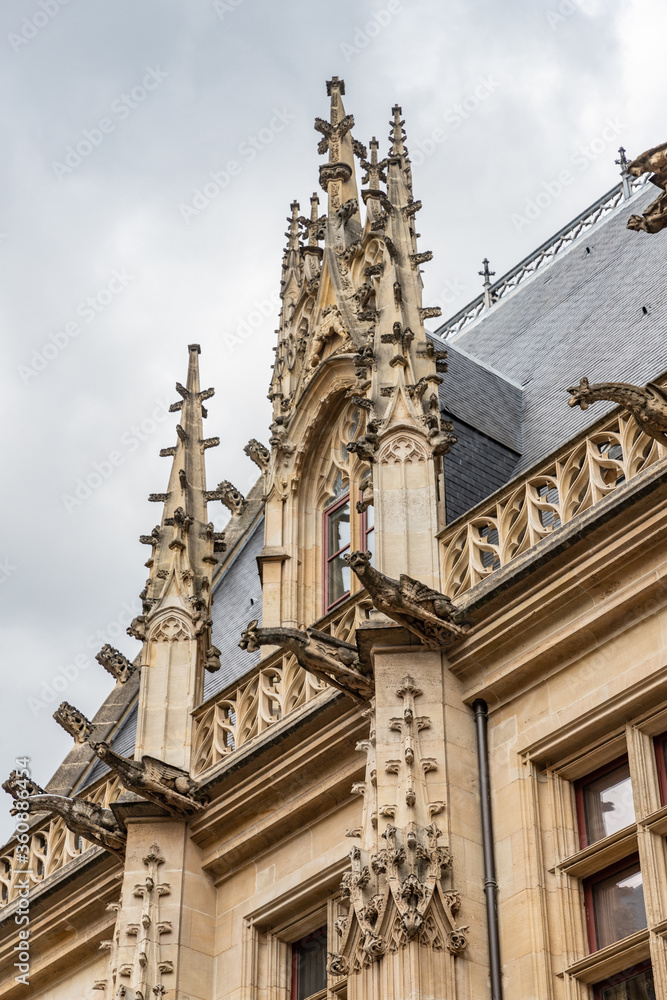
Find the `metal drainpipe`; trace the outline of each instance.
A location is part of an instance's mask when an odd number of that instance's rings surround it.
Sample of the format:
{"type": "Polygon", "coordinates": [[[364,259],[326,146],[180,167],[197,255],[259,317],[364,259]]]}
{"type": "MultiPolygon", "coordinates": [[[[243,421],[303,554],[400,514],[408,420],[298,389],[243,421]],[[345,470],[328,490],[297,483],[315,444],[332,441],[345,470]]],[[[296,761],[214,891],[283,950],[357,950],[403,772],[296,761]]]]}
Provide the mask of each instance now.
{"type": "Polygon", "coordinates": [[[491,1000],[502,1000],[503,996],[497,902],[497,888],[493,828],[491,806],[488,743],[488,706],[484,700],[478,698],[473,704],[477,733],[477,744],[480,787],[482,834],[484,860],[485,888],[491,987],[491,1000]]]}

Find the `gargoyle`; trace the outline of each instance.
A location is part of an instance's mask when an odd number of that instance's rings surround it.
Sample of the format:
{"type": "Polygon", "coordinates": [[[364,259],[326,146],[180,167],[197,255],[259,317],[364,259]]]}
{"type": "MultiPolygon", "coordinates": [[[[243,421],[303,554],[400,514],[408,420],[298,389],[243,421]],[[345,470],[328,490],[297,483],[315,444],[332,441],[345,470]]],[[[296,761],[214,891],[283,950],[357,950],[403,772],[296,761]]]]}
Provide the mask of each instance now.
{"type": "Polygon", "coordinates": [[[63,701],[56,711],[53,713],[53,717],[65,731],[69,733],[74,739],[76,743],[84,744],[93,730],[92,724],[82,713],[68,702],[63,701]]]}
{"type": "Polygon", "coordinates": [[[149,756],[144,756],[140,762],[119,755],[104,742],[91,743],[91,746],[98,758],[108,765],[128,790],[164,807],[173,814],[183,816],[197,812],[204,808],[204,803],[194,798],[198,786],[189,774],[181,769],[149,756]]]}
{"type": "Polygon", "coordinates": [[[367,425],[366,433],[356,440],[347,444],[347,448],[348,452],[356,453],[359,459],[371,464],[375,462],[375,454],[379,446],[379,438],[378,431],[381,424],[376,420],[370,420],[367,425]]]}
{"type": "Polygon", "coordinates": [[[398,582],[375,569],[370,563],[371,553],[357,551],[344,557],[368,593],[376,609],[384,613],[419,637],[428,647],[437,648],[454,639],[465,635],[470,627],[461,622],[461,614],[449,598],[405,574],[401,574],[398,582]]]}
{"type": "Polygon", "coordinates": [[[578,387],[570,387],[567,391],[572,395],[568,401],[570,406],[579,405],[583,411],[592,403],[601,400],[613,401],[622,405],[629,411],[642,431],[662,444],[667,445],[667,393],[660,387],[651,382],[642,388],[631,384],[614,382],[594,384],[590,384],[588,379],[583,377],[578,387]]]}
{"type": "Polygon", "coordinates": [[[270,426],[271,436],[269,440],[271,445],[281,451],[286,455],[292,454],[296,446],[289,441],[288,432],[289,417],[286,415],[278,415],[270,426]]]}
{"type": "Polygon", "coordinates": [[[126,837],[125,831],[121,828],[112,811],[88,800],[44,793],[29,796],[32,811],[48,811],[56,813],[63,819],[68,829],[121,858],[124,856],[126,837]]]}
{"type": "Polygon", "coordinates": [[[136,668],[122,653],[110,645],[105,644],[95,658],[116,680],[119,684],[124,684],[130,679],[136,668]]]}
{"type": "Polygon", "coordinates": [[[243,449],[245,454],[259,467],[262,472],[266,472],[269,468],[271,456],[269,450],[256,439],[251,439],[243,449]]]}
{"type": "Polygon", "coordinates": [[[363,674],[360,669],[357,647],[313,628],[302,630],[279,627],[258,627],[257,620],[250,622],[238,645],[249,652],[253,652],[263,645],[276,645],[294,654],[298,662],[303,669],[359,700],[365,701],[374,696],[373,678],[363,674]]]}
{"type": "Polygon", "coordinates": [[[240,516],[244,511],[247,506],[247,501],[241,492],[229,481],[223,481],[217,485],[215,490],[206,492],[206,497],[207,501],[218,500],[229,509],[233,516],[240,516]]]}
{"type": "Polygon", "coordinates": [[[44,790],[35,782],[30,778],[22,776],[18,771],[14,770],[10,774],[9,778],[3,783],[2,787],[4,791],[11,795],[14,800],[24,799],[28,797],[44,793],[44,790]]]}
{"type": "Polygon", "coordinates": [[[434,426],[428,431],[428,441],[431,447],[434,456],[442,456],[449,453],[452,447],[456,444],[458,439],[453,432],[454,427],[452,422],[447,421],[442,423],[442,428],[434,426]]]}
{"type": "Polygon", "coordinates": [[[664,192],[647,207],[642,215],[632,215],[628,221],[627,228],[637,231],[643,231],[649,233],[656,233],[667,227],[667,142],[647,151],[629,163],[627,169],[629,174],[635,177],[639,177],[646,172],[652,172],[651,182],[664,192]]]}

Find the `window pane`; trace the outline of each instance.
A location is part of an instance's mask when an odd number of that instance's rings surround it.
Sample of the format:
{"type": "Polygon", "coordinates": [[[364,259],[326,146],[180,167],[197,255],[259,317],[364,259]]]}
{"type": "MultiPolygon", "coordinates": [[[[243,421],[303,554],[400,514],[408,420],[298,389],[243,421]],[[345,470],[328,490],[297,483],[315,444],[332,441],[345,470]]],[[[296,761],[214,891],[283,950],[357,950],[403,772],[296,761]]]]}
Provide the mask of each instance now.
{"type": "Polygon", "coordinates": [[[328,515],[328,555],[329,557],[334,553],[339,551],[350,544],[350,510],[349,501],[328,515]]]}
{"type": "Polygon", "coordinates": [[[304,1000],[316,993],[325,989],[327,985],[326,965],[327,953],[327,938],[326,927],[292,946],[297,957],[295,963],[296,981],[296,1000],[304,1000]]]}
{"type": "Polygon", "coordinates": [[[627,762],[583,787],[587,840],[589,844],[609,835],[635,822],[635,816],[629,767],[627,762]]]}
{"type": "Polygon", "coordinates": [[[371,504],[366,510],[366,530],[369,531],[374,527],[374,508],[371,504]]]}
{"type": "Polygon", "coordinates": [[[655,1000],[656,996],[652,971],[649,969],[615,984],[603,987],[599,995],[602,1000],[655,1000]]]}
{"type": "Polygon", "coordinates": [[[328,565],[328,605],[330,606],[344,596],[350,589],[350,567],[345,563],[342,555],[333,558],[328,565]]]}
{"type": "Polygon", "coordinates": [[[366,550],[370,552],[371,556],[370,561],[372,565],[374,565],[375,551],[375,534],[374,530],[373,530],[366,534],[366,550]]]}
{"type": "Polygon", "coordinates": [[[647,926],[643,895],[642,876],[637,864],[592,885],[592,893],[597,945],[599,949],[628,936],[647,926]]]}

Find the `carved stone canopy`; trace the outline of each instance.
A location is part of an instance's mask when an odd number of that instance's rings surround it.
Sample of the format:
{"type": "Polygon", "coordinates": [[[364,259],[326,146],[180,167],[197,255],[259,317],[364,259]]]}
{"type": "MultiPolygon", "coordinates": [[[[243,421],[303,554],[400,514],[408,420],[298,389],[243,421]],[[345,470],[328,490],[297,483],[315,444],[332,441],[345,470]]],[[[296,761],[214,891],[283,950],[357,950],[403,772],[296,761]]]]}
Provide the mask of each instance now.
{"type": "Polygon", "coordinates": [[[567,388],[570,395],[569,406],[579,405],[583,411],[592,403],[601,400],[613,401],[622,405],[629,411],[642,431],[667,446],[667,393],[662,387],[650,382],[644,388],[627,383],[618,382],[598,383],[591,384],[584,376],[578,386],[567,388]]]}
{"type": "Polygon", "coordinates": [[[251,622],[243,633],[239,646],[249,652],[255,651],[262,645],[276,645],[294,654],[301,667],[328,683],[333,685],[358,700],[367,700],[374,695],[373,679],[361,671],[357,647],[311,627],[304,630],[276,627],[259,628],[257,620],[251,622]]]}
{"type": "Polygon", "coordinates": [[[401,574],[398,581],[387,576],[370,565],[371,554],[358,551],[344,557],[368,593],[376,609],[383,612],[399,624],[407,628],[421,639],[427,646],[438,648],[466,634],[469,628],[462,620],[462,615],[449,598],[405,574],[401,574]]]}
{"type": "Polygon", "coordinates": [[[342,877],[341,892],[351,903],[347,918],[341,920],[336,929],[341,938],[339,952],[329,954],[328,971],[334,975],[354,974],[391,952],[403,947],[418,936],[421,945],[437,947],[436,940],[440,933],[440,948],[445,947],[452,955],[460,956],[467,947],[467,927],[460,927],[455,919],[461,904],[460,893],[442,888],[442,880],[452,869],[452,858],[448,849],[438,844],[441,833],[434,823],[422,831],[411,827],[404,835],[393,826],[388,824],[383,837],[387,845],[369,857],[356,846],[351,853],[351,869],[342,877]]]}

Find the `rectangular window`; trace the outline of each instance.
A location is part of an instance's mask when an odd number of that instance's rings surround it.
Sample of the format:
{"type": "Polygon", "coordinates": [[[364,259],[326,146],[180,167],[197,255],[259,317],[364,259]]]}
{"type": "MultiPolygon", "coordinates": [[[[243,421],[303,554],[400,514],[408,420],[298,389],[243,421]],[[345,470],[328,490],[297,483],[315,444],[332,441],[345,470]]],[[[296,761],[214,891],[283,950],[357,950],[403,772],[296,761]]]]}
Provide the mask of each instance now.
{"type": "Polygon", "coordinates": [[[582,849],[634,823],[635,819],[631,777],[627,758],[621,758],[578,781],[575,786],[576,794],[580,845],[582,849]]]}
{"type": "Polygon", "coordinates": [[[350,508],[349,493],[330,507],[324,514],[325,548],[325,610],[328,610],[350,594],[350,567],[345,563],[344,556],[349,553],[351,540],[350,525],[350,508]]]}
{"type": "Polygon", "coordinates": [[[655,745],[656,759],[661,805],[667,805],[667,733],[663,733],[655,739],[655,745]]]}
{"type": "Polygon", "coordinates": [[[586,880],[584,884],[587,925],[590,951],[596,951],[646,928],[647,924],[644,902],[642,877],[638,857],[632,857],[586,880]]]}
{"type": "Polygon", "coordinates": [[[326,966],[327,962],[327,928],[323,927],[296,942],[292,946],[292,969],[291,1000],[318,1000],[321,996],[326,998],[327,980],[326,966]]]}
{"type": "Polygon", "coordinates": [[[616,975],[597,985],[594,992],[595,1000],[656,1000],[653,974],[649,963],[644,963],[616,975]]]}

